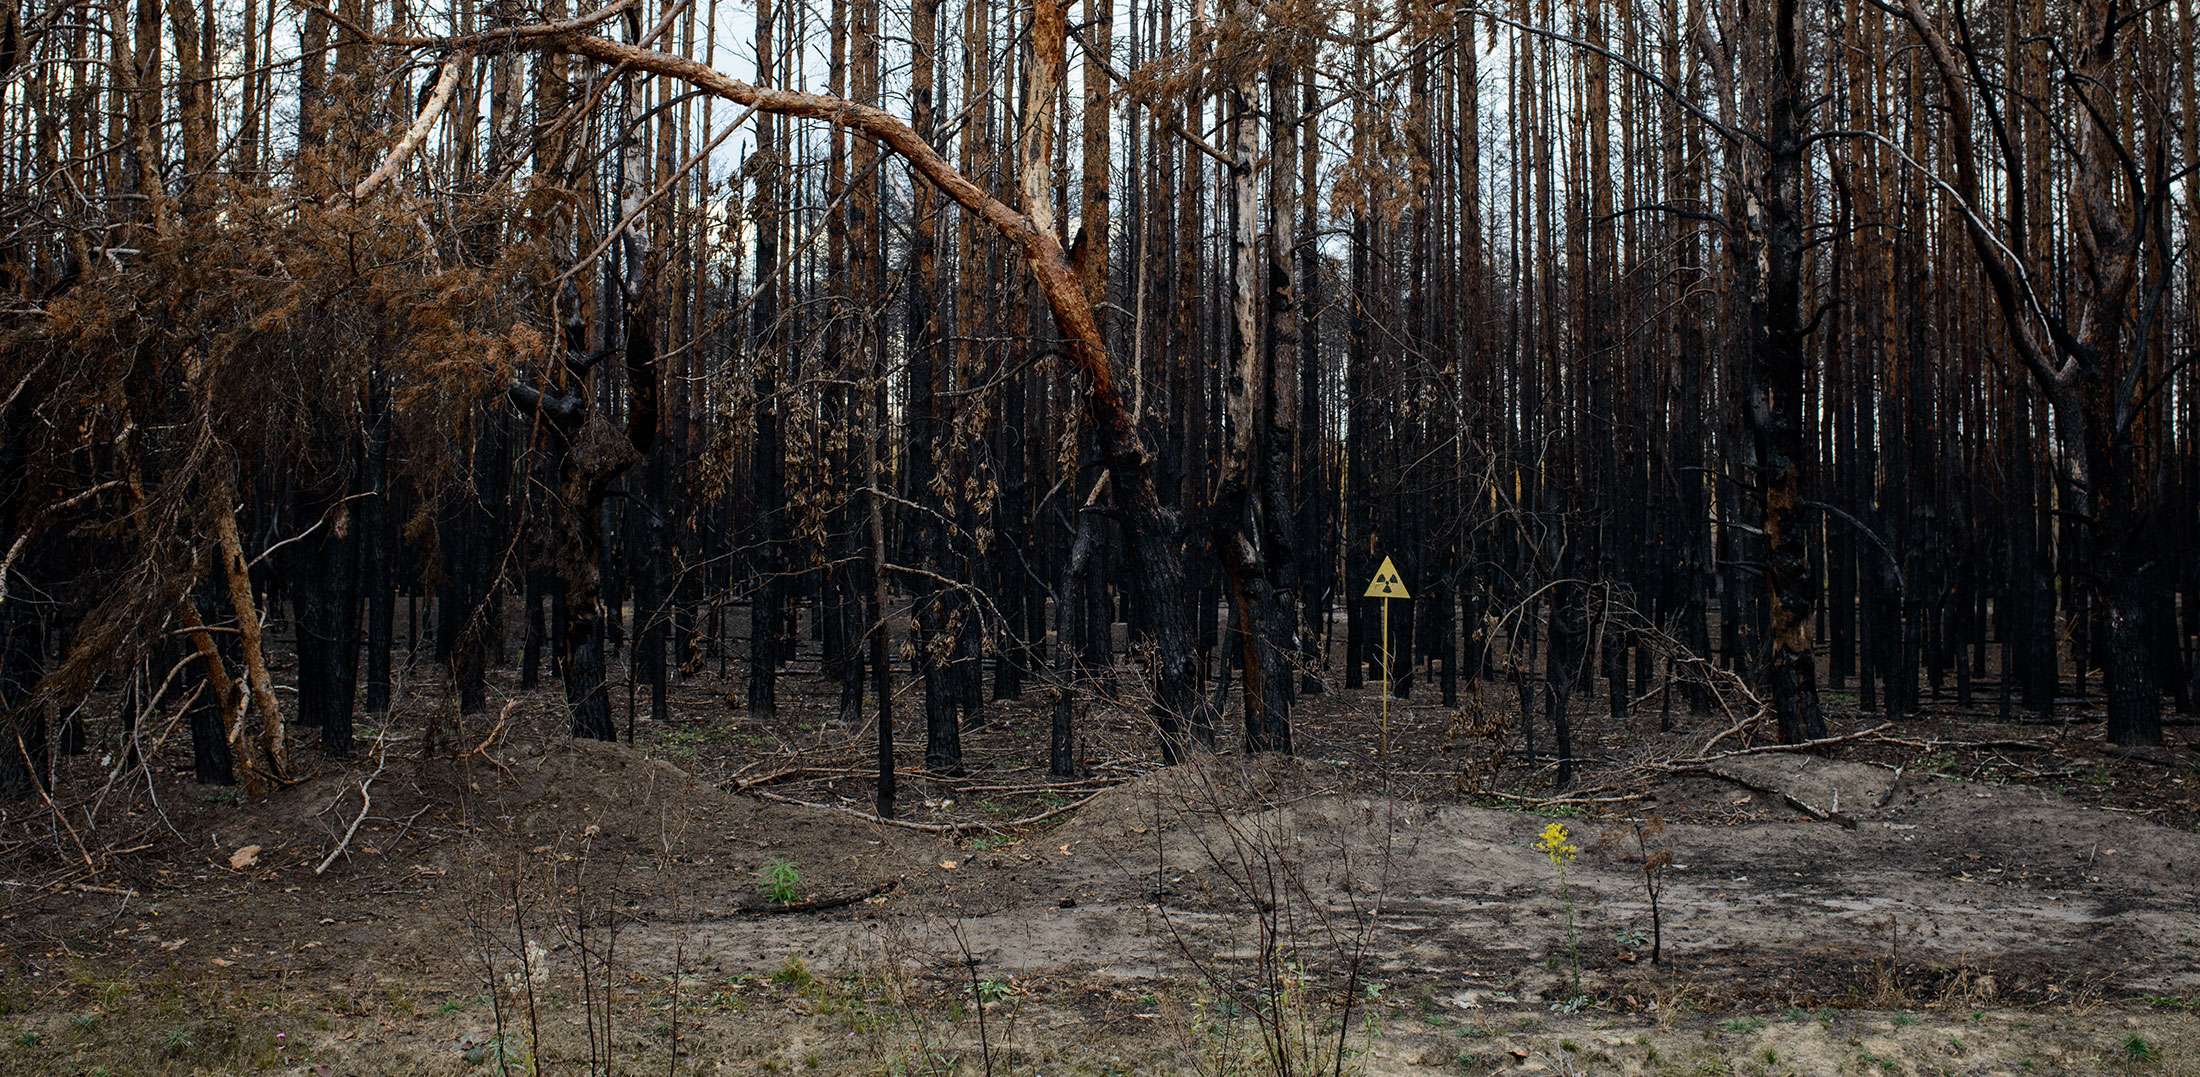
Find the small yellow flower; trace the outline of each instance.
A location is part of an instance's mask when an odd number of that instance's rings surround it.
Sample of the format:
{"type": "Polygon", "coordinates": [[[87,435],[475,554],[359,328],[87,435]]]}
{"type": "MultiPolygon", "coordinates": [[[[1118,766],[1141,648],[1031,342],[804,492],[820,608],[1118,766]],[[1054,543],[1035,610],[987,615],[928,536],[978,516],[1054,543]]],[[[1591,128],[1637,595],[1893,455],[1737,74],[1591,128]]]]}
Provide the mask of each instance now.
{"type": "Polygon", "coordinates": [[[1550,822],[1543,830],[1538,840],[1533,847],[1544,855],[1555,867],[1562,868],[1571,863],[1579,853],[1579,847],[1571,843],[1568,831],[1560,822],[1550,822]]]}

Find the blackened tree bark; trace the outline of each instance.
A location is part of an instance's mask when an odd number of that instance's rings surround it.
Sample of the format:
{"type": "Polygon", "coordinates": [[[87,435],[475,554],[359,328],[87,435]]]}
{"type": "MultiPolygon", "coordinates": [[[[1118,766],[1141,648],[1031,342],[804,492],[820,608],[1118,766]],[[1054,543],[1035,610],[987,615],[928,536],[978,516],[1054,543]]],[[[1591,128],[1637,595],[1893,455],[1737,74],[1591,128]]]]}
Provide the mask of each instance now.
{"type": "MultiPolygon", "coordinates": [[[[1061,92],[1067,22],[1063,0],[1042,0],[1034,6],[1021,179],[1023,211],[1014,210],[959,172],[905,124],[879,108],[830,96],[766,88],[733,79],[703,63],[640,46],[637,11],[627,10],[628,44],[575,28],[500,33],[469,40],[481,50],[522,49],[580,56],[675,80],[762,112],[821,119],[871,138],[907,161],[919,176],[985,222],[1018,248],[1065,341],[1063,352],[1087,379],[1079,398],[1095,433],[1103,466],[1112,474],[1137,586],[1154,622],[1155,658],[1152,712],[1167,758],[1175,759],[1185,741],[1185,716],[1192,714],[1193,673],[1180,525],[1176,511],[1161,500],[1150,453],[1075,269],[1056,234],[1052,155],[1054,102],[1061,92]]],[[[574,524],[560,561],[568,580],[568,651],[577,667],[586,656],[595,670],[568,669],[568,692],[578,729],[591,730],[601,694],[600,591],[592,563],[602,544],[594,525],[608,479],[623,471],[656,433],[655,351],[647,318],[632,313],[646,291],[629,279],[626,357],[631,394],[625,450],[582,391],[518,385],[509,394],[524,410],[538,410],[567,436],[560,497],[574,524]]],[[[624,234],[629,278],[643,271],[647,239],[631,229],[624,234]]],[[[625,200],[643,198],[639,163],[623,169],[625,200]]],[[[1191,740],[1206,740],[1206,731],[1192,727],[1191,740]]]]}
{"type": "MultiPolygon", "coordinates": [[[[1808,522],[1812,517],[1803,504],[1804,474],[1812,459],[1804,435],[1804,384],[1808,354],[1802,295],[1806,203],[1802,191],[1808,143],[1808,107],[1803,72],[1800,0],[1775,0],[1770,31],[1770,67],[1759,86],[1769,113],[1762,186],[1752,200],[1751,233],[1761,250],[1764,279],[1752,293],[1748,420],[1758,444],[1758,475],[1767,557],[1765,572],[1772,621],[1768,670],[1781,739],[1785,744],[1824,737],[1825,725],[1818,698],[1812,636],[1818,585],[1810,563],[1808,522]]],[[[1740,257],[1756,257],[1752,244],[1739,244],[1740,257]]]]}
{"type": "Polygon", "coordinates": [[[1076,777],[1074,718],[1078,684],[1077,631],[1078,614],[1092,571],[1092,562],[1101,521],[1101,510],[1089,501],[1076,513],[1070,549],[1062,564],[1057,594],[1054,657],[1055,686],[1049,748],[1050,775],[1063,778],[1076,777]]]}
{"type": "MultiPolygon", "coordinates": [[[[655,350],[646,311],[629,311],[624,355],[631,393],[627,429],[622,435],[590,402],[583,389],[556,394],[521,384],[508,392],[517,407],[536,413],[553,432],[559,483],[556,493],[557,527],[554,561],[564,585],[565,626],[559,640],[559,662],[574,736],[614,741],[617,735],[605,689],[606,610],[602,589],[603,507],[612,482],[639,461],[655,433],[655,350]]],[[[585,387],[588,370],[605,353],[581,354],[585,339],[578,316],[569,317],[566,341],[568,373],[576,385],[585,387]]]]}
{"type": "Polygon", "coordinates": [[[479,414],[465,480],[445,494],[444,506],[437,519],[437,545],[442,562],[436,605],[436,655],[448,668],[462,715],[478,714],[485,708],[489,637],[495,626],[492,614],[498,515],[495,506],[502,496],[507,456],[494,414],[479,414]]]}
{"type": "Polygon", "coordinates": [[[314,530],[293,547],[285,561],[295,615],[299,687],[297,721],[321,729],[323,748],[336,759],[351,755],[362,590],[359,588],[359,543],[354,540],[357,521],[348,494],[347,467],[320,484],[311,484],[300,498],[298,518],[314,530]],[[310,493],[311,485],[320,485],[322,493],[310,493]]]}
{"type": "MultiPolygon", "coordinates": [[[[621,328],[627,411],[622,438],[592,409],[569,455],[564,493],[568,509],[586,523],[572,532],[579,541],[566,549],[567,612],[565,680],[575,734],[609,740],[615,737],[604,690],[603,647],[607,616],[615,627],[616,609],[607,609],[599,591],[604,502],[612,483],[653,454],[659,441],[661,396],[656,338],[657,302],[654,257],[644,215],[649,179],[648,82],[635,78],[626,85],[625,121],[618,175],[620,218],[630,223],[619,244],[621,271],[599,287],[617,287],[622,306],[621,328]]],[[[629,40],[642,41],[640,10],[628,9],[624,22],[629,40]]]]}
{"type": "Polygon", "coordinates": [[[1561,788],[1571,783],[1576,768],[1572,750],[1570,711],[1572,695],[1587,669],[1590,652],[1590,603],[1588,587],[1576,573],[1567,570],[1579,567],[1579,560],[1570,559],[1560,570],[1562,579],[1554,585],[1550,599],[1551,617],[1544,683],[1544,708],[1554,730],[1558,767],[1554,783],[1561,788]]]}
{"type": "MultiPolygon", "coordinates": [[[[222,663],[235,656],[221,654],[219,644],[206,634],[198,634],[197,641],[180,634],[160,652],[159,661],[168,665],[197,649],[197,642],[207,642],[209,651],[195,654],[178,679],[178,689],[192,700],[188,710],[195,782],[226,786],[236,784],[232,750],[227,736],[226,709],[233,705],[234,687],[222,663]]],[[[216,599],[203,580],[194,594],[184,596],[179,607],[193,610],[189,621],[203,624],[203,611],[212,609],[216,599]]]]}
{"type": "MultiPolygon", "coordinates": [[[[635,632],[631,673],[637,683],[650,689],[650,719],[662,723],[669,719],[670,630],[673,613],[671,569],[679,557],[668,518],[675,510],[670,439],[658,436],[640,469],[640,491],[630,491],[629,507],[633,524],[628,533],[635,539],[629,550],[628,566],[633,583],[633,613],[635,632]]],[[[630,716],[628,739],[631,743],[634,735],[630,716]]]]}
{"type": "MultiPolygon", "coordinates": [[[[1328,636],[1330,599],[1334,584],[1335,550],[1330,538],[1330,476],[1322,451],[1327,424],[1323,417],[1320,317],[1304,315],[1322,285],[1320,245],[1312,240],[1320,231],[1318,171],[1322,139],[1292,134],[1300,149],[1299,203],[1303,241],[1275,244],[1270,255],[1297,259],[1294,299],[1300,313],[1297,365],[1296,442],[1292,458],[1296,473],[1294,496],[1297,502],[1296,580],[1299,590],[1301,693],[1316,694],[1325,688],[1319,661],[1328,636]]],[[[1286,116],[1295,125],[1313,122],[1319,110],[1313,60],[1310,56],[1300,79],[1301,105],[1286,116]]]]}
{"type": "Polygon", "coordinates": [[[368,494],[357,515],[358,540],[362,546],[360,561],[360,582],[366,607],[366,641],[364,706],[369,714],[387,715],[391,705],[396,575],[397,514],[389,466],[392,418],[386,374],[378,368],[371,373],[368,393],[364,483],[368,494]]]}
{"type": "MultiPolygon", "coordinates": [[[[755,173],[754,222],[756,231],[757,291],[754,296],[751,338],[758,352],[753,382],[755,422],[749,469],[753,508],[750,544],[750,625],[746,702],[751,717],[769,721],[776,713],[776,692],[785,589],[781,580],[780,515],[786,505],[781,436],[780,374],[782,329],[779,325],[780,176],[785,150],[779,117],[767,113],[759,117],[759,141],[755,173]]],[[[777,16],[773,0],[759,0],[756,25],[757,76],[761,86],[771,86],[778,57],[774,38],[777,16]]]]}
{"type": "MultiPolygon", "coordinates": [[[[908,275],[909,404],[907,497],[916,507],[909,520],[907,559],[925,573],[938,574],[948,568],[946,482],[941,476],[938,461],[945,369],[939,361],[940,318],[937,195],[929,186],[919,183],[912,189],[911,271],[908,275]]],[[[959,773],[962,766],[957,691],[952,677],[954,640],[948,631],[955,596],[929,575],[921,575],[912,586],[913,640],[925,719],[927,768],[942,773],[959,773]]],[[[929,142],[935,137],[934,97],[940,0],[915,0],[912,11],[911,124],[917,135],[929,142]]]]}
{"type": "MultiPolygon", "coordinates": [[[[627,86],[626,119],[619,167],[621,219],[632,222],[620,239],[622,274],[605,273],[601,288],[617,288],[624,305],[622,361],[628,405],[624,431],[616,431],[589,390],[590,373],[607,353],[582,354],[586,337],[577,294],[569,288],[561,300],[565,330],[564,366],[556,375],[570,387],[563,390],[516,385],[507,394],[519,408],[538,417],[552,431],[558,476],[555,564],[564,582],[565,628],[561,638],[560,664],[574,736],[614,741],[617,735],[605,690],[607,610],[603,596],[604,506],[612,483],[646,457],[656,442],[660,420],[652,254],[641,211],[646,189],[646,83],[636,78],[627,86]]],[[[640,12],[629,8],[625,20],[629,40],[641,40],[640,12]]]]}
{"type": "MultiPolygon", "coordinates": [[[[10,596],[0,602],[0,801],[32,795],[44,779],[49,754],[46,720],[33,698],[45,663],[44,628],[36,606],[20,597],[31,591],[24,561],[18,554],[17,564],[1,567],[0,589],[10,596]]],[[[34,525],[27,454],[22,444],[23,422],[30,412],[29,397],[19,397],[0,407],[0,558],[16,550],[23,531],[34,525]]]]}

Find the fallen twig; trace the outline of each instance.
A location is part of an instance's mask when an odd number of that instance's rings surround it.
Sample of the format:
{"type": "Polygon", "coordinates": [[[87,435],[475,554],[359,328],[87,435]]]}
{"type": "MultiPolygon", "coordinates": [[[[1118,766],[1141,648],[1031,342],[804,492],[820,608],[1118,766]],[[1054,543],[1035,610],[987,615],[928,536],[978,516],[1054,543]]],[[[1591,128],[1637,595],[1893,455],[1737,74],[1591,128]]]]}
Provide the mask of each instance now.
{"type": "Polygon", "coordinates": [[[1721,768],[1706,765],[1701,767],[1688,768],[1688,773],[1701,773],[1720,778],[1753,791],[1779,798],[1789,806],[1815,819],[1836,824],[1848,829],[1854,829],[1859,825],[1856,819],[1840,812],[1819,808],[1785,791],[1721,768]]]}
{"type": "Polygon", "coordinates": [[[1686,768],[1699,766],[1734,757],[1781,752],[1805,752],[1824,747],[1870,738],[1889,727],[1890,723],[1882,723],[1864,730],[1791,744],[1762,745],[1651,765],[1656,769],[1686,768]]]}
{"type": "Polygon", "coordinates": [[[472,748],[461,754],[460,759],[478,756],[487,759],[487,751],[503,732],[516,709],[519,701],[515,699],[506,702],[502,708],[496,721],[484,737],[472,748]]]}
{"type": "Polygon", "coordinates": [[[865,890],[834,896],[784,904],[769,904],[737,908],[737,913],[745,915],[768,915],[814,913],[846,907],[863,902],[896,889],[899,884],[899,879],[890,879],[865,890]]]}
{"type": "Polygon", "coordinates": [[[1039,814],[1000,823],[980,822],[924,823],[889,818],[840,805],[808,801],[786,796],[762,789],[753,789],[751,794],[768,800],[803,807],[830,811],[869,822],[929,833],[957,834],[977,830],[1002,830],[1038,824],[1080,807],[1101,795],[1105,790],[1098,791],[1070,803],[1039,814]]]}
{"type": "MultiPolygon", "coordinates": [[[[383,740],[377,739],[377,767],[361,784],[359,789],[362,800],[361,808],[338,843],[314,870],[316,876],[323,874],[346,849],[369,813],[371,806],[371,786],[384,770],[387,758],[383,740]]],[[[510,713],[511,705],[506,706],[506,714],[510,713]]]]}
{"type": "Polygon", "coordinates": [[[1525,796],[1493,791],[1489,791],[1477,795],[1534,806],[1580,805],[1631,802],[1645,799],[1650,795],[1646,793],[1633,793],[1602,797],[1576,796],[1542,797],[1525,796]]]}
{"type": "Polygon", "coordinates": [[[1934,751],[1950,749],[1987,750],[1985,749],[2043,751],[2052,749],[2053,745],[2043,741],[2002,739],[1975,741],[1951,741],[1939,739],[1919,740],[1890,736],[1873,737],[1875,742],[1912,748],[1921,751],[1934,751]]]}
{"type": "Polygon", "coordinates": [[[1885,809],[1900,790],[1906,771],[1906,765],[1894,767],[1892,778],[1888,787],[1879,799],[1876,805],[1876,809],[1885,809]]]}
{"type": "Polygon", "coordinates": [[[758,787],[805,776],[810,777],[864,777],[874,772],[864,768],[841,768],[814,766],[797,766],[776,771],[734,783],[731,790],[735,792],[745,792],[758,787]]]}

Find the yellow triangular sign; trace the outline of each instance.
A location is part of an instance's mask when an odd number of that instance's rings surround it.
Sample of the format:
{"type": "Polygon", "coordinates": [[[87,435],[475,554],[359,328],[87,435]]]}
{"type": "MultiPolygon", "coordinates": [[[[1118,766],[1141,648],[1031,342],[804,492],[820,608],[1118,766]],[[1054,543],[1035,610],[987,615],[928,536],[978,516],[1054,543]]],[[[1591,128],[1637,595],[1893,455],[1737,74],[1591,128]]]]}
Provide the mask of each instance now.
{"type": "Polygon", "coordinates": [[[1364,597],[1407,599],[1411,597],[1391,559],[1386,555],[1364,593],[1364,597]]]}

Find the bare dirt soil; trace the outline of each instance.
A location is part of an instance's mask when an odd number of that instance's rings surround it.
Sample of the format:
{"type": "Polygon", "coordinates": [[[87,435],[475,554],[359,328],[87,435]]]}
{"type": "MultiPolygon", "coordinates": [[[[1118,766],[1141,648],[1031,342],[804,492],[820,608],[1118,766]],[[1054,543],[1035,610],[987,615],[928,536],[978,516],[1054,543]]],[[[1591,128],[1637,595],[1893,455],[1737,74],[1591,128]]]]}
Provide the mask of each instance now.
{"type": "Polygon", "coordinates": [[[2081,705],[2048,727],[1947,707],[1893,726],[1848,714],[1816,755],[1763,750],[1716,719],[1578,716],[1583,775],[1563,794],[1490,715],[1511,695],[1492,683],[1459,708],[1395,700],[1384,759],[1370,690],[1309,696],[1298,711],[1300,760],[1218,758],[1161,771],[1131,710],[1099,703],[1084,716],[1086,779],[1047,781],[1043,693],[1000,704],[967,736],[969,775],[925,775],[917,732],[901,745],[904,825],[868,821],[867,730],[843,728],[816,677],[789,677],[779,718],[753,722],[711,677],[675,689],[672,723],[638,722],[634,745],[568,741],[552,685],[524,694],[500,678],[498,703],[422,751],[427,708],[447,705],[434,677],[418,674],[386,728],[365,730],[360,758],[339,766],[300,746],[301,780],[262,802],[191,784],[174,736],[152,752],[158,784],[94,754],[68,761],[63,788],[103,794],[7,810],[0,850],[0,1073],[480,1073],[509,1072],[1064,1073],[1274,1072],[1459,1073],[2200,1073],[2200,736],[2181,724],[2162,753],[2111,752],[2081,705]],[[1580,850],[1563,873],[1533,842],[1555,821],[1580,850]],[[1655,919],[1645,889],[1645,855],[1668,861],[1655,919]]]}

